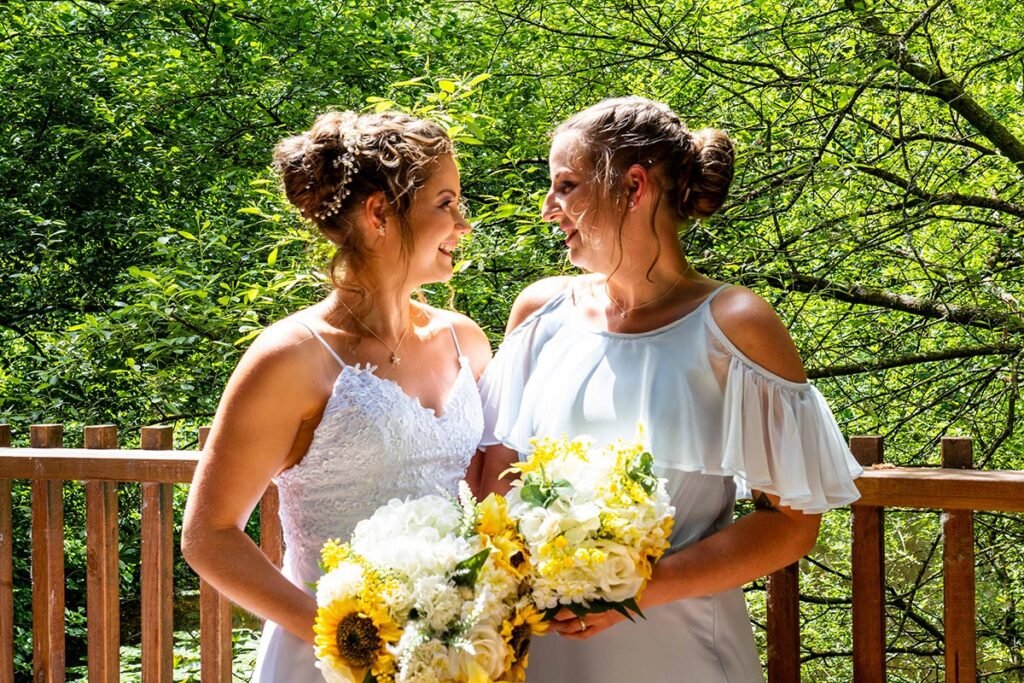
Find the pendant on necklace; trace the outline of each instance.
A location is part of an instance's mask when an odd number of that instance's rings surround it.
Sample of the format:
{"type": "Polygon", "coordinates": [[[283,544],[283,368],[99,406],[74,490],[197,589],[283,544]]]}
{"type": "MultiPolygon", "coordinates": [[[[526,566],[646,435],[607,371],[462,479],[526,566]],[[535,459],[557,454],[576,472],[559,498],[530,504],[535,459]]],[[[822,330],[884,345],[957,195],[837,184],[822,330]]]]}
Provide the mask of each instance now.
{"type": "Polygon", "coordinates": [[[626,319],[628,316],[628,311],[621,311],[619,315],[620,319],[626,319]]]}
{"type": "Polygon", "coordinates": [[[392,352],[389,358],[390,363],[394,365],[398,365],[401,363],[401,359],[396,353],[392,352]]]}

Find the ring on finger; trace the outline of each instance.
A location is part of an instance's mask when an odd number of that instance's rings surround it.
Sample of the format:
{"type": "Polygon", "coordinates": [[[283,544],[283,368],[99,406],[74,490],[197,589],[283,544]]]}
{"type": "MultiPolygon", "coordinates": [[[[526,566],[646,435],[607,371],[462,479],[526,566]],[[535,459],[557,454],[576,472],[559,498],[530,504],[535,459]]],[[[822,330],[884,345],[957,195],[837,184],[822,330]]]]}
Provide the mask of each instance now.
{"type": "Polygon", "coordinates": [[[579,622],[580,626],[580,631],[585,631],[589,628],[583,617],[578,617],[579,622]]]}

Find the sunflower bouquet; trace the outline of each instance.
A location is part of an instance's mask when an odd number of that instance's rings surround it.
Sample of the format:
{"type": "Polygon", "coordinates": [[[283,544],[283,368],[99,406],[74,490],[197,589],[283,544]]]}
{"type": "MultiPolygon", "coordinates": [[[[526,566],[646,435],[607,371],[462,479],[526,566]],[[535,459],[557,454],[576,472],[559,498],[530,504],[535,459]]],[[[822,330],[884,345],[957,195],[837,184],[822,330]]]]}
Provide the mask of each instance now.
{"type": "Polygon", "coordinates": [[[565,605],[578,616],[614,609],[632,619],[632,613],[641,614],[637,601],[651,576],[653,565],[667,549],[674,519],[664,480],[654,476],[652,455],[644,448],[641,429],[636,442],[617,441],[598,449],[587,436],[573,439],[536,438],[531,441],[534,451],[527,460],[513,465],[510,471],[520,474],[506,497],[510,515],[516,519],[534,567],[533,601],[549,617],[565,605]]]}
{"type": "Polygon", "coordinates": [[[530,597],[531,567],[524,545],[503,498],[493,495],[478,503],[463,483],[458,500],[433,495],[407,501],[393,500],[357,525],[349,542],[327,541],[322,550],[323,575],[316,586],[318,612],[314,628],[317,663],[329,683],[517,683],[524,680],[531,636],[547,629],[530,597]]]}

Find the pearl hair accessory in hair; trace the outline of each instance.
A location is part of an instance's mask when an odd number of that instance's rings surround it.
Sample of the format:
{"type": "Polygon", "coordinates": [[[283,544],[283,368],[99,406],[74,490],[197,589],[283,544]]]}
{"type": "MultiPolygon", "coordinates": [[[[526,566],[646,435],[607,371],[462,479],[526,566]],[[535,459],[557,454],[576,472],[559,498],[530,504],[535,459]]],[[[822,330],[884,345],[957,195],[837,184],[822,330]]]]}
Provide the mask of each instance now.
{"type": "MultiPolygon", "coordinates": [[[[359,171],[355,159],[361,154],[360,141],[360,135],[356,127],[357,115],[351,112],[345,112],[339,124],[341,153],[332,161],[332,167],[340,171],[336,186],[335,193],[321,204],[321,210],[313,214],[317,219],[324,220],[339,213],[344,200],[351,192],[350,186],[353,176],[359,171]]],[[[307,188],[311,187],[313,183],[309,181],[307,188]]]]}

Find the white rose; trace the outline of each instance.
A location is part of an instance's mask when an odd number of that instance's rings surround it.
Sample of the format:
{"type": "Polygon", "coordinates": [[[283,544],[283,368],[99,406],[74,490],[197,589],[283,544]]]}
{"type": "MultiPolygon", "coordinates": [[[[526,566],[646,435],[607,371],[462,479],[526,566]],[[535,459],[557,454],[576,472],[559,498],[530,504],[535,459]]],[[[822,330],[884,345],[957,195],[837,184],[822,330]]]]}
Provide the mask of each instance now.
{"type": "Polygon", "coordinates": [[[607,559],[596,568],[595,566],[597,583],[601,590],[602,596],[609,601],[620,602],[636,596],[642,585],[643,579],[638,573],[635,562],[628,548],[617,544],[609,543],[599,543],[594,546],[607,553],[607,559]]]}
{"type": "MultiPolygon", "coordinates": [[[[509,648],[497,628],[487,624],[479,624],[470,631],[468,636],[473,648],[473,658],[493,680],[498,680],[504,671],[504,662],[509,648]]],[[[459,667],[464,671],[469,667],[459,667]]]]}

